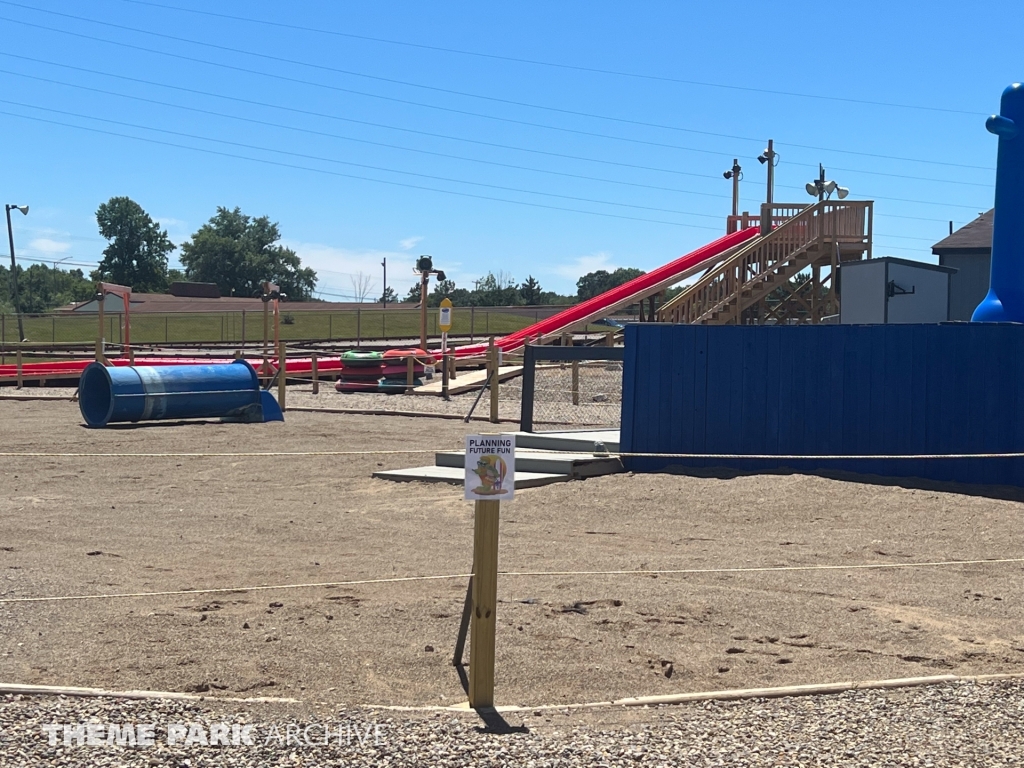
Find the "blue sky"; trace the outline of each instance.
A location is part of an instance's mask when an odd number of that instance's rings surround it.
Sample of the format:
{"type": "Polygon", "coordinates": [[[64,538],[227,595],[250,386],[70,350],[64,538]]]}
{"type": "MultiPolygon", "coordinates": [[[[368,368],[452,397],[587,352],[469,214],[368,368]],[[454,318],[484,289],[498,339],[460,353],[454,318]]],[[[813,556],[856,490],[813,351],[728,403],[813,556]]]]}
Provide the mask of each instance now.
{"type": "Polygon", "coordinates": [[[742,208],[756,211],[765,193],[765,170],[755,159],[771,136],[779,153],[775,200],[805,202],[819,163],[856,198],[876,200],[875,254],[931,260],[930,245],[992,205],[996,141],[983,128],[1005,85],[1024,77],[1019,2],[937,3],[883,2],[837,3],[530,2],[508,3],[199,2],[195,0],[94,0],[90,4],[38,0],[0,1],[0,136],[0,185],[7,202],[31,204],[30,216],[15,219],[18,254],[28,259],[95,265],[106,242],[97,235],[94,210],[111,196],[130,195],[182,243],[222,205],[279,221],[284,240],[318,271],[323,299],[349,298],[352,273],[368,273],[379,296],[382,258],[388,258],[388,283],[402,296],[413,283],[413,259],[425,252],[463,288],[488,271],[503,271],[520,281],[532,273],[545,288],[573,294],[577,277],[593,269],[625,266],[652,269],[723,234],[732,187],[721,175],[737,156],[744,169],[742,208]]]}

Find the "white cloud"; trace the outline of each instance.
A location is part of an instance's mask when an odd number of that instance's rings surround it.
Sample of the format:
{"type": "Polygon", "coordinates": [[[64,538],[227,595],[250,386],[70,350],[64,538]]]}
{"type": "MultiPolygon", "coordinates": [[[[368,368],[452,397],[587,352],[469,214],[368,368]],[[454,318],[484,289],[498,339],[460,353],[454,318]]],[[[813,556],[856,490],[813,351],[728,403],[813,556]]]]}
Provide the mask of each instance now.
{"type": "Polygon", "coordinates": [[[597,252],[597,253],[579,256],[567,262],[555,266],[547,271],[574,282],[581,276],[591,272],[599,270],[613,271],[618,267],[612,261],[612,255],[606,252],[597,252]]]}
{"type": "Polygon", "coordinates": [[[409,237],[399,241],[399,245],[403,250],[407,251],[412,249],[425,238],[421,236],[415,236],[413,237],[409,237]]]}
{"type": "Polygon", "coordinates": [[[311,267],[318,273],[317,289],[325,300],[336,301],[353,300],[352,278],[361,272],[370,278],[370,296],[376,299],[381,295],[383,288],[383,273],[382,260],[387,260],[388,283],[400,298],[405,296],[414,279],[412,273],[414,259],[405,252],[380,249],[350,249],[322,244],[282,240],[282,244],[294,250],[301,259],[303,266],[311,267]]]}
{"type": "Polygon", "coordinates": [[[48,238],[38,238],[31,240],[28,246],[32,251],[42,254],[59,254],[67,252],[71,247],[71,243],[62,242],[48,238]]]}

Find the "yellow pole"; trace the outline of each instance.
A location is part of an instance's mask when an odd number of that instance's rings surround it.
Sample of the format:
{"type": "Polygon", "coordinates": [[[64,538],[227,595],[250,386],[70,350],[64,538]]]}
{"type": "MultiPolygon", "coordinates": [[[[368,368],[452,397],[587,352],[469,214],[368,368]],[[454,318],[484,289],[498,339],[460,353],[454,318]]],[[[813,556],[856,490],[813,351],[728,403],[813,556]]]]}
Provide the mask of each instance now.
{"type": "Polygon", "coordinates": [[[474,544],[474,565],[473,572],[470,653],[469,698],[470,706],[475,709],[494,707],[494,682],[499,522],[500,502],[491,500],[475,501],[474,544]]]}
{"type": "Polygon", "coordinates": [[[286,345],[284,341],[280,341],[278,349],[278,403],[283,413],[286,409],[286,345]]]}

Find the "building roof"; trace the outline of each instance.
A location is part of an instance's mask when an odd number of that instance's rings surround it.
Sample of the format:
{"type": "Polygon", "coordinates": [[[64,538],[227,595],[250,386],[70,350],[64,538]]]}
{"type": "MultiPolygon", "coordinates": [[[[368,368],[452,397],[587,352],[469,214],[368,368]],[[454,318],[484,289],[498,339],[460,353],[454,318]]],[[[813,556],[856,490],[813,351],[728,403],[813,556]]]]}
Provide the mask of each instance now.
{"type": "Polygon", "coordinates": [[[943,253],[959,251],[977,251],[981,250],[990,251],[992,246],[994,209],[992,209],[932,246],[933,253],[937,255],[943,253]]]}
{"type": "MultiPolygon", "coordinates": [[[[132,293],[130,305],[132,313],[170,313],[183,312],[196,313],[237,312],[242,311],[263,312],[263,303],[260,298],[229,297],[211,298],[203,298],[151,293],[132,293]]],[[[310,302],[293,302],[281,301],[281,312],[310,311],[324,312],[328,311],[353,310],[357,308],[369,309],[376,305],[368,303],[310,302]]],[[[97,312],[97,300],[92,300],[63,308],[59,311],[86,312],[97,312]]],[[[121,297],[107,295],[103,309],[108,312],[124,311],[121,297]]]]}
{"type": "Polygon", "coordinates": [[[894,263],[909,267],[942,272],[949,274],[953,274],[960,271],[956,268],[928,263],[919,261],[888,256],[856,261],[848,261],[840,263],[840,271],[852,267],[882,263],[894,263]]]}

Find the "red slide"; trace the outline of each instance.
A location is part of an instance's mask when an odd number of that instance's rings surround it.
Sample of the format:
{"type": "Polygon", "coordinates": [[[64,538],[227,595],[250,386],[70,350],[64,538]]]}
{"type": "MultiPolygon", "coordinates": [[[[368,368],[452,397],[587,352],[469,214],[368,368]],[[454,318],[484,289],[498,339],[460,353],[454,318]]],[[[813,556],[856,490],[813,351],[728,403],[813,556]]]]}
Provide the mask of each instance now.
{"type": "MultiPolygon", "coordinates": [[[[616,306],[626,306],[637,301],[647,292],[664,283],[671,286],[673,278],[684,279],[690,271],[757,236],[759,231],[757,227],[752,227],[725,236],[674,261],[597,296],[572,306],[565,310],[514,333],[496,340],[496,345],[504,352],[510,352],[518,349],[534,338],[554,334],[588,319],[598,319],[603,311],[616,306]]],[[[488,345],[478,344],[454,349],[457,358],[485,353],[488,345]]]]}

